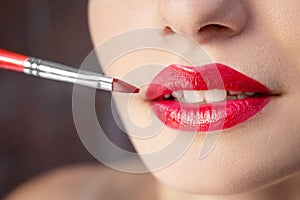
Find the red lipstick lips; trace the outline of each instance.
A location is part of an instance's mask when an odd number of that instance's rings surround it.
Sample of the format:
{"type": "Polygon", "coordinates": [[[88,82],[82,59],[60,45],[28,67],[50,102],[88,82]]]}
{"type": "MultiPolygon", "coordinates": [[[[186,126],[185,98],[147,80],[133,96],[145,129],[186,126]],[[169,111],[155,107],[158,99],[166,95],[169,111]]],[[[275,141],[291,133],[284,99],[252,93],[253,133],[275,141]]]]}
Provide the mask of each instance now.
{"type": "Polygon", "coordinates": [[[271,98],[269,89],[257,81],[229,67],[222,64],[216,63],[198,67],[175,65],[171,65],[164,69],[154,78],[146,92],[146,97],[150,102],[152,109],[159,119],[171,128],[179,130],[198,132],[205,132],[230,128],[245,121],[257,113],[262,109],[270,102],[271,98]],[[192,90],[198,98],[190,96],[192,90]]]}

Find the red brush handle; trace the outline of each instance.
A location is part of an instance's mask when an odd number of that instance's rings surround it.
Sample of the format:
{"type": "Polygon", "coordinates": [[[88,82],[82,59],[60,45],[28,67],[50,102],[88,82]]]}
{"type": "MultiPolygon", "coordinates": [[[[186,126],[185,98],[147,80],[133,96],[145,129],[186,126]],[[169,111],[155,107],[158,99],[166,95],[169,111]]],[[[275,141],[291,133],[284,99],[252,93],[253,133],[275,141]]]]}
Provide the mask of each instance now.
{"type": "Polygon", "coordinates": [[[0,69],[4,69],[12,71],[20,72],[24,72],[24,63],[28,58],[28,56],[26,56],[19,54],[15,53],[0,49],[0,69]]]}

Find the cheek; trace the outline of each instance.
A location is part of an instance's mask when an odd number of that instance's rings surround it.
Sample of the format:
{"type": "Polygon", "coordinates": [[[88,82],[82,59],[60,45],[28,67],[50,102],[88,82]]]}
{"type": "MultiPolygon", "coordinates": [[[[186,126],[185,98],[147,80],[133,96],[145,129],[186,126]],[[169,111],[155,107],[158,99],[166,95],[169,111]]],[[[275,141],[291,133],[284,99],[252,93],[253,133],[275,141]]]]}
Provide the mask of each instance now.
{"type": "Polygon", "coordinates": [[[272,35],[279,48],[284,51],[288,59],[299,64],[300,64],[300,58],[299,60],[300,52],[300,36],[299,38],[300,29],[299,22],[300,18],[299,13],[300,5],[300,1],[296,0],[287,1],[281,0],[276,0],[276,2],[273,1],[268,3],[277,5],[270,7],[270,5],[265,7],[270,9],[264,11],[264,15],[266,19],[266,21],[264,24],[268,26],[270,31],[270,35],[272,35]]]}
{"type": "Polygon", "coordinates": [[[147,27],[151,27],[155,26],[155,20],[153,16],[155,12],[157,1],[149,0],[137,1],[139,0],[126,0],[122,1],[116,0],[90,0],[89,3],[89,16],[88,14],[89,25],[94,46],[96,46],[106,40],[115,35],[131,30],[147,27]]]}

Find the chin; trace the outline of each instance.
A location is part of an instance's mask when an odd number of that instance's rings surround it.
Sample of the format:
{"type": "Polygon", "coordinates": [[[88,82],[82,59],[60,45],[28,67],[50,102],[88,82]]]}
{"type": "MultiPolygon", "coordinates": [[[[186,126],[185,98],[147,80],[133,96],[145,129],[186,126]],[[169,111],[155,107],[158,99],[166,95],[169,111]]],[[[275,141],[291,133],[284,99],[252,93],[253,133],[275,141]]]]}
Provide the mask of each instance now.
{"type": "Polygon", "coordinates": [[[168,169],[164,169],[160,171],[153,173],[157,180],[161,183],[167,187],[187,193],[199,195],[222,195],[228,196],[233,195],[237,195],[259,191],[265,188],[269,187],[289,178],[290,176],[282,174],[275,176],[268,176],[252,174],[241,176],[236,175],[233,171],[227,173],[219,174],[215,171],[216,174],[210,173],[193,173],[179,167],[174,166],[168,169]]]}
{"type": "MultiPolygon", "coordinates": [[[[250,123],[258,123],[254,118],[248,125],[240,126],[237,128],[226,131],[221,135],[217,144],[207,156],[203,159],[199,159],[199,154],[204,137],[203,133],[198,135],[192,144],[180,158],[169,165],[153,171],[153,174],[157,180],[165,185],[178,190],[190,193],[205,195],[232,195],[256,191],[282,181],[298,173],[300,168],[299,156],[293,152],[296,147],[290,142],[292,148],[286,148],[286,143],[282,143],[282,138],[275,138],[284,132],[279,131],[279,127],[273,126],[273,128],[254,128],[250,123]]],[[[133,144],[138,152],[145,152],[145,145],[141,145],[139,142],[132,139],[133,144]]],[[[165,129],[164,134],[168,135],[173,133],[170,128],[169,132],[165,129]]]]}

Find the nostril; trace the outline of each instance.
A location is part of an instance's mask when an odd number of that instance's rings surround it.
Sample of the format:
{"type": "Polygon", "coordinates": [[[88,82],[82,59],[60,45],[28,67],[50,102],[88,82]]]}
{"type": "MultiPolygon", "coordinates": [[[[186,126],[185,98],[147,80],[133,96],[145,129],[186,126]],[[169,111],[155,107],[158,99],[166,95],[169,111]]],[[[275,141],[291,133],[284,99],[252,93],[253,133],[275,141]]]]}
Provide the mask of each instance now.
{"type": "Polygon", "coordinates": [[[199,33],[205,32],[208,31],[230,31],[232,30],[228,27],[220,24],[211,24],[204,26],[199,29],[199,33]]]}
{"type": "Polygon", "coordinates": [[[231,28],[227,26],[225,26],[221,24],[209,24],[200,28],[198,32],[201,36],[202,39],[206,40],[210,38],[211,37],[219,38],[231,36],[235,34],[234,30],[231,28]]]}
{"type": "Polygon", "coordinates": [[[184,0],[160,0],[158,4],[158,20],[159,26],[163,26],[164,30],[163,33],[168,34],[177,32],[185,35],[202,44],[205,43],[212,43],[215,39],[219,41],[226,39],[232,38],[241,34],[246,27],[249,15],[247,3],[242,0],[211,0],[202,1],[199,5],[199,1],[193,0],[188,1],[184,0]]]}
{"type": "Polygon", "coordinates": [[[167,26],[163,29],[163,35],[167,35],[173,33],[174,33],[174,31],[171,27],[167,26]]]}

